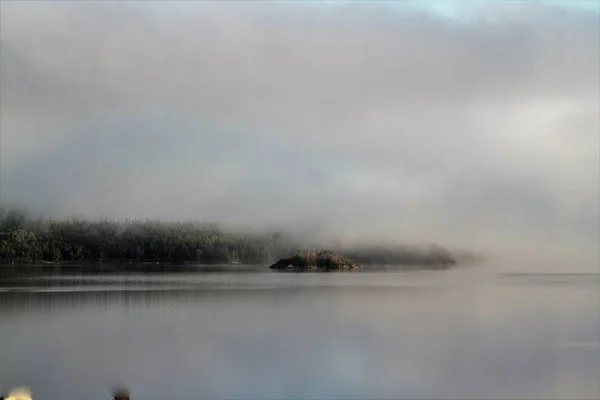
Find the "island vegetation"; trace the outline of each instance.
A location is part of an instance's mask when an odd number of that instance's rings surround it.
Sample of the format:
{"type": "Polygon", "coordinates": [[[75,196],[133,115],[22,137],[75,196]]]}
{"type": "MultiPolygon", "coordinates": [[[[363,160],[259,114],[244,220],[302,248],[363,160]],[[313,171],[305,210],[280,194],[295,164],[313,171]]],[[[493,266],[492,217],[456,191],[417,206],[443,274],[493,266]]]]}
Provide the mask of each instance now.
{"type": "Polygon", "coordinates": [[[398,265],[417,266],[420,268],[443,269],[448,268],[456,264],[457,260],[448,250],[441,246],[437,245],[432,245],[427,247],[417,247],[395,246],[391,247],[381,246],[359,246],[352,248],[347,248],[337,249],[340,253],[356,262],[363,264],[392,265],[398,265]]]}
{"type": "Polygon", "coordinates": [[[279,260],[273,267],[293,269],[302,268],[331,269],[356,268],[360,265],[383,264],[443,268],[457,263],[449,251],[439,246],[423,249],[397,246],[330,248],[334,251],[300,251],[300,249],[319,247],[283,232],[233,231],[214,224],[194,222],[168,222],[152,220],[128,220],[122,221],[77,219],[71,218],[62,220],[34,218],[22,211],[0,209],[0,263],[74,263],[87,262],[137,263],[258,264],[270,263],[279,260]]]}
{"type": "Polygon", "coordinates": [[[309,251],[299,252],[291,257],[283,258],[269,267],[273,269],[284,270],[341,270],[362,268],[361,266],[348,258],[342,255],[329,250],[323,250],[319,251],[315,250],[307,250],[309,251]]]}

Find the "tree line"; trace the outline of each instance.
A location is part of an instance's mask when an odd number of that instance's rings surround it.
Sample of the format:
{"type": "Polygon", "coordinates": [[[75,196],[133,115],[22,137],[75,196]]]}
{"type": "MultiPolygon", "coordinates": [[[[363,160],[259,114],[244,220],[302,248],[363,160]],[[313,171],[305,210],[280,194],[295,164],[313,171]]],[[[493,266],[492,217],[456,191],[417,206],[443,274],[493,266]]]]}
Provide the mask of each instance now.
{"type": "MultiPolygon", "coordinates": [[[[77,219],[73,218],[61,220],[32,218],[25,212],[0,208],[0,263],[39,262],[135,262],[154,262],[222,264],[233,263],[251,264],[265,263],[292,256],[301,250],[301,241],[282,232],[248,233],[223,230],[218,225],[195,222],[168,222],[153,220],[128,220],[122,221],[77,219]]],[[[376,264],[427,266],[450,266],[456,263],[454,256],[443,247],[413,248],[401,246],[360,246],[348,248],[338,248],[334,245],[333,250],[361,265],[376,264]]]]}
{"type": "Polygon", "coordinates": [[[283,243],[280,233],[260,234],[237,233],[225,231],[214,224],[203,224],[196,222],[166,222],[151,220],[122,221],[69,219],[61,220],[30,218],[25,212],[10,210],[0,210],[0,262],[33,262],[37,261],[56,262],[101,261],[226,263],[261,263],[270,261],[294,251],[293,246],[283,243]]]}

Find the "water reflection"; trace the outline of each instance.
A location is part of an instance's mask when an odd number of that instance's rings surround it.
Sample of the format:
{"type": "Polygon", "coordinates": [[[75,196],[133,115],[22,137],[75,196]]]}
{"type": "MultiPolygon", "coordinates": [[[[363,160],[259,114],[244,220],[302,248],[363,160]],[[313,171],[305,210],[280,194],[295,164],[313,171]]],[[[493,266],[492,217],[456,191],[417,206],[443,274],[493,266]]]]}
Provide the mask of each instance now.
{"type": "Polygon", "coordinates": [[[595,398],[600,394],[597,376],[600,366],[600,302],[597,285],[586,284],[590,278],[573,278],[560,284],[505,277],[472,281],[466,273],[280,274],[231,272],[173,273],[149,276],[108,274],[12,277],[12,288],[30,288],[22,292],[0,292],[0,388],[27,383],[40,399],[55,400],[69,398],[108,399],[113,382],[123,382],[138,399],[259,398],[595,398]],[[43,291],[61,287],[63,291],[43,291]]]}

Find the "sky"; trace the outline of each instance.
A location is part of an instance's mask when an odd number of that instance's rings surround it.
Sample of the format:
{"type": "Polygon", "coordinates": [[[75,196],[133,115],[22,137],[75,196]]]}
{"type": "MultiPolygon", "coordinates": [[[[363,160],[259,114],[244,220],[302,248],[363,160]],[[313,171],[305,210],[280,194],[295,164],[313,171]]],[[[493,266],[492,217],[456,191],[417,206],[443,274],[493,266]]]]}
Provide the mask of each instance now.
{"type": "Polygon", "coordinates": [[[189,219],[264,227],[283,227],[319,237],[443,244],[505,254],[530,254],[536,257],[597,262],[600,251],[600,8],[597,2],[494,2],[490,1],[406,2],[66,2],[3,1],[0,6],[0,206],[18,206],[42,215],[56,217],[189,219]]]}

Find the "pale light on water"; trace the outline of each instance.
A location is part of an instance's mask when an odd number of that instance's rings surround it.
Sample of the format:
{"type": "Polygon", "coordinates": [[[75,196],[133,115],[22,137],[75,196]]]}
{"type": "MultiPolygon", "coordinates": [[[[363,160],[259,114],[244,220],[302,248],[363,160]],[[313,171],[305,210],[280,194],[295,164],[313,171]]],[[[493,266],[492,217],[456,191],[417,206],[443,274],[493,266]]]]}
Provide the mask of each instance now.
{"type": "Polygon", "coordinates": [[[481,273],[477,268],[430,272],[362,271],[355,273],[307,274],[273,273],[260,266],[192,272],[114,273],[83,274],[76,270],[50,275],[42,272],[35,275],[4,276],[0,284],[0,388],[27,384],[37,398],[48,400],[84,398],[92,400],[108,399],[113,384],[126,384],[136,399],[265,398],[598,398],[600,362],[600,274],[532,275],[481,273]]]}

